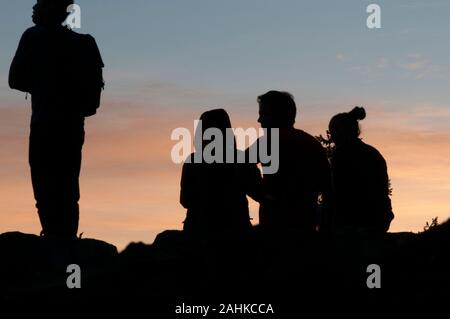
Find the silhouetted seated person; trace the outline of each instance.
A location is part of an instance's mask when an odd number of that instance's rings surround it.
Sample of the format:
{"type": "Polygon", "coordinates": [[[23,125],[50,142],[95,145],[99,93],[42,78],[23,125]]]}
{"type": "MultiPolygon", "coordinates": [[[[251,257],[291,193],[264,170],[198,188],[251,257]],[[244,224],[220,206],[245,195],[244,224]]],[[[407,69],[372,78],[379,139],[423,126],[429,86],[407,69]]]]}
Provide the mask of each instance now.
{"type": "Polygon", "coordinates": [[[34,194],[42,228],[41,234],[47,236],[76,238],[79,219],[79,178],[84,138],[84,118],[94,114],[100,102],[100,93],[103,85],[102,72],[103,63],[94,38],[89,35],[78,34],[61,25],[68,15],[67,7],[74,2],[70,0],[38,0],[33,9],[33,21],[36,25],[26,30],[21,39],[10,69],[9,80],[9,87],[32,94],[32,109],[29,157],[34,194]]]}
{"type": "Polygon", "coordinates": [[[366,115],[364,108],[355,107],[352,111],[335,115],[331,120],[329,126],[330,136],[336,147],[332,157],[332,171],[336,205],[336,227],[341,230],[355,230],[373,233],[386,233],[394,216],[392,212],[391,201],[389,195],[389,181],[386,162],[381,154],[373,147],[365,143],[359,138],[360,130],[358,121],[364,119],[366,115]]]}
{"type": "MultiPolygon", "coordinates": [[[[259,122],[263,128],[279,128],[279,170],[274,174],[263,174],[263,198],[260,204],[259,218],[261,228],[273,231],[281,231],[290,229],[308,232],[313,232],[320,228],[324,229],[329,226],[329,204],[331,189],[331,182],[330,169],[325,150],[313,136],[299,129],[294,128],[297,109],[292,95],[286,92],[272,91],[258,97],[259,109],[259,122]],[[322,205],[320,210],[318,202],[320,194],[322,198],[322,205]]],[[[262,137],[250,149],[257,146],[266,137],[262,137]]],[[[267,136],[271,135],[269,130],[267,136]]]]}
{"type": "Polygon", "coordinates": [[[251,228],[247,196],[248,195],[258,201],[261,184],[261,174],[256,164],[236,163],[238,152],[243,153],[236,149],[234,134],[230,146],[225,142],[226,130],[231,128],[231,123],[228,114],[222,109],[215,109],[202,114],[200,118],[202,122],[202,129],[197,128],[195,140],[196,150],[184,163],[182,173],[180,202],[188,210],[184,224],[184,233],[197,238],[208,239],[213,237],[241,235],[247,233],[251,228]],[[211,143],[218,137],[214,137],[210,140],[204,138],[203,133],[210,128],[218,128],[222,134],[223,149],[217,148],[211,153],[215,155],[222,151],[221,159],[212,163],[205,161],[205,152],[201,158],[202,163],[196,163],[195,158],[211,143]],[[234,163],[226,163],[227,152],[234,152],[234,163]]]}

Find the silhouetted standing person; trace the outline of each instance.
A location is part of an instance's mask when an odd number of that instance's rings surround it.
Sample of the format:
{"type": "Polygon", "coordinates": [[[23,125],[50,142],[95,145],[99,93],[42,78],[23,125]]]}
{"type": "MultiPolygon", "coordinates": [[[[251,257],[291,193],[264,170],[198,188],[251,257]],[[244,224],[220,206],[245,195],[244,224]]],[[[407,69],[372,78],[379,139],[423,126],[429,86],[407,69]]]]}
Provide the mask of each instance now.
{"type": "Polygon", "coordinates": [[[251,196],[254,200],[259,200],[261,183],[261,174],[256,164],[242,163],[237,163],[238,150],[236,148],[234,136],[230,144],[226,144],[226,131],[231,129],[231,123],[228,115],[224,109],[216,109],[203,113],[200,118],[203,128],[198,127],[195,136],[196,151],[187,160],[184,164],[182,173],[180,202],[188,210],[184,224],[184,231],[188,234],[207,238],[211,236],[228,234],[233,235],[244,234],[250,230],[251,226],[248,204],[247,195],[251,196]],[[219,129],[222,134],[222,139],[223,150],[214,149],[214,153],[221,151],[221,160],[210,163],[205,157],[204,150],[211,141],[203,136],[204,132],[211,128],[219,129]],[[233,152],[234,163],[227,162],[227,152],[233,152]],[[201,162],[196,162],[195,157],[200,158],[201,162]],[[199,152],[203,153],[202,157],[198,157],[199,152]]]}
{"type": "MultiPolygon", "coordinates": [[[[263,174],[263,199],[260,205],[260,225],[264,228],[274,230],[296,229],[309,232],[314,231],[321,225],[323,229],[328,226],[329,212],[329,203],[331,195],[331,180],[329,163],[327,159],[325,151],[319,142],[312,136],[301,130],[294,128],[297,110],[296,104],[292,95],[286,92],[270,91],[258,97],[259,109],[259,122],[263,128],[267,128],[270,135],[270,129],[279,128],[279,170],[274,174],[263,174]],[[319,196],[323,197],[321,213],[318,205],[319,196]]],[[[252,146],[257,147],[261,139],[252,146]]]]}
{"type": "Polygon", "coordinates": [[[336,196],[336,226],[343,230],[357,229],[374,233],[382,233],[387,231],[394,216],[392,212],[391,201],[389,195],[389,181],[386,162],[381,154],[373,147],[365,143],[359,138],[360,130],[358,121],[364,119],[366,115],[364,108],[355,107],[352,111],[335,115],[331,120],[329,126],[330,136],[336,147],[333,153],[331,161],[332,165],[333,183],[336,196]]]}
{"type": "Polygon", "coordinates": [[[102,72],[103,64],[99,51],[93,37],[76,33],[61,25],[67,17],[67,7],[74,2],[70,0],[38,0],[33,9],[33,21],[35,25],[24,32],[15,56],[12,62],[9,77],[9,84],[11,88],[30,93],[32,97],[32,111],[29,156],[33,188],[43,235],[72,238],[77,236],[79,217],[79,178],[84,137],[84,117],[95,114],[100,102],[100,97],[103,84],[102,72]]]}

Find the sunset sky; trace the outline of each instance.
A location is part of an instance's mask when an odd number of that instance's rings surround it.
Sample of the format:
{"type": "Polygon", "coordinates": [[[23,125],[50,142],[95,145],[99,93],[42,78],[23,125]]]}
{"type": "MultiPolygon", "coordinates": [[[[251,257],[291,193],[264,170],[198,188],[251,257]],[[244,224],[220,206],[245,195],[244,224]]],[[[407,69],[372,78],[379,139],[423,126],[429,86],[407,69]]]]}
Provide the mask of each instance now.
{"type": "MultiPolygon", "coordinates": [[[[82,33],[89,33],[97,39],[105,64],[106,87],[100,114],[87,120],[84,159],[81,178],[81,212],[80,233],[116,244],[120,249],[132,241],[152,242],[156,235],[164,229],[180,229],[186,213],[178,202],[181,166],[171,163],[171,149],[176,143],[170,139],[171,131],[180,126],[193,130],[194,121],[205,110],[221,106],[228,111],[235,127],[258,127],[256,97],[270,89],[289,90],[295,97],[299,110],[296,127],[317,135],[325,132],[330,118],[337,113],[350,110],[355,105],[365,106],[368,116],[361,124],[363,140],[376,147],[386,158],[394,192],[392,197],[395,216],[390,231],[418,231],[435,216],[444,222],[450,214],[450,0],[347,1],[253,0],[166,0],[162,1],[136,0],[79,0],[82,11],[82,33]],[[374,1],[382,8],[382,29],[371,30],[366,27],[366,6],[374,1]]],[[[39,233],[40,228],[33,198],[27,157],[30,105],[24,94],[9,89],[7,81],[9,66],[22,32],[31,25],[32,0],[3,1],[0,19],[0,232],[15,231],[39,233]]],[[[252,215],[257,220],[257,205],[252,203],[252,215]]]]}

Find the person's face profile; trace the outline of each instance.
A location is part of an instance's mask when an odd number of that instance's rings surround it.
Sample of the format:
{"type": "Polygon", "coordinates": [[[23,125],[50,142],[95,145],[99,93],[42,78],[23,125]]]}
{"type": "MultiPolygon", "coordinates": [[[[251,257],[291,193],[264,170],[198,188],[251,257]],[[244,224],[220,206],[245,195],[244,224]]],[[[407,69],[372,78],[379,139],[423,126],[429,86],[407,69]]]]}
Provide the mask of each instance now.
{"type": "Polygon", "coordinates": [[[42,4],[39,2],[42,2],[38,0],[36,4],[33,7],[32,19],[33,23],[38,24],[39,24],[40,16],[41,16],[42,4]]]}
{"type": "Polygon", "coordinates": [[[259,116],[258,121],[261,125],[262,128],[266,128],[270,127],[270,118],[269,107],[266,105],[260,103],[259,106],[259,116]]]}

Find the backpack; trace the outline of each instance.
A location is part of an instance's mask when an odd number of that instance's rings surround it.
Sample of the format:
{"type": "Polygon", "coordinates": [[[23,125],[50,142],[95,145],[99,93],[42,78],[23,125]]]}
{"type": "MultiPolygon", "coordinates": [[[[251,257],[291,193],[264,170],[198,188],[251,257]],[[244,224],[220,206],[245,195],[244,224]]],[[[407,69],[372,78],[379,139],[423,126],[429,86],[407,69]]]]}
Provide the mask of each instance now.
{"type": "Polygon", "coordinates": [[[72,69],[70,73],[74,99],[83,116],[88,117],[96,114],[97,110],[100,106],[101,97],[101,93],[104,88],[103,71],[104,65],[98,48],[94,38],[89,35],[76,34],[77,39],[74,51],[72,69]]]}

